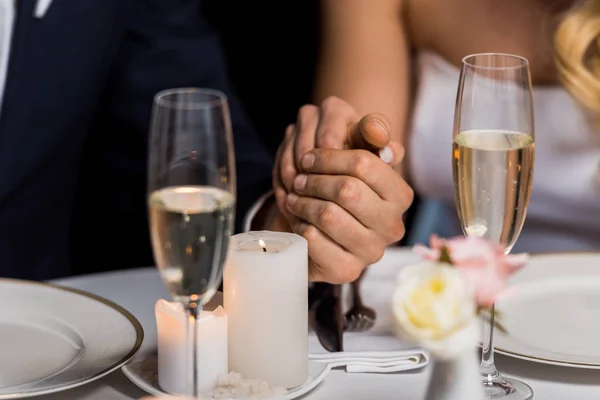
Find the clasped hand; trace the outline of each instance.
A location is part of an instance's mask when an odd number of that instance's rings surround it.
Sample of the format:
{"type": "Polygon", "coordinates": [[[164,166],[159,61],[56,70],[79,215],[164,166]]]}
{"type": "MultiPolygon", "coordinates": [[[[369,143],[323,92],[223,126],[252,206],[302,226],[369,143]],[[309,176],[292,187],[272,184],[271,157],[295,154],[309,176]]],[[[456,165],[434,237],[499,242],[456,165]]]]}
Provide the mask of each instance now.
{"type": "Polygon", "coordinates": [[[337,98],[326,99],[320,107],[309,105],[300,108],[296,123],[288,127],[284,141],[278,150],[273,177],[273,186],[278,209],[289,225],[292,231],[307,238],[309,251],[311,280],[340,284],[355,281],[364,269],[381,258],[387,246],[401,239],[404,234],[403,215],[412,202],[413,192],[396,169],[401,163],[404,153],[402,145],[390,140],[390,127],[386,118],[378,114],[369,114],[361,118],[349,104],[337,98]],[[384,148],[381,158],[378,151],[384,148]]]}

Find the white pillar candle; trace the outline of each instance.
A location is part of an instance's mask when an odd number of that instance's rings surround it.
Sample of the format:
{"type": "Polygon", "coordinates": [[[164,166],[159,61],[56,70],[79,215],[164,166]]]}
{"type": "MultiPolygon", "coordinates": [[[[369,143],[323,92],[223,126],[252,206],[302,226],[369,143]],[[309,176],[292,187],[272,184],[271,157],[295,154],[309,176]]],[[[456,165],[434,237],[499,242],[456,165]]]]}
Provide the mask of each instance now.
{"type": "MultiPolygon", "coordinates": [[[[187,355],[192,351],[187,348],[186,336],[187,316],[181,304],[160,300],[156,303],[155,310],[157,325],[158,347],[158,379],[160,387],[166,392],[176,394],[183,394],[187,393],[188,363],[187,355]]],[[[205,393],[210,392],[216,387],[219,376],[228,373],[227,336],[228,318],[223,308],[219,306],[213,311],[202,311],[197,322],[197,353],[198,361],[197,379],[199,393],[205,393]]]]}
{"type": "Polygon", "coordinates": [[[262,379],[271,386],[290,388],[304,384],[308,377],[308,253],[306,240],[302,237],[291,233],[261,231],[233,235],[224,272],[223,288],[225,309],[228,315],[229,326],[228,337],[230,371],[238,372],[245,378],[262,379]]]}

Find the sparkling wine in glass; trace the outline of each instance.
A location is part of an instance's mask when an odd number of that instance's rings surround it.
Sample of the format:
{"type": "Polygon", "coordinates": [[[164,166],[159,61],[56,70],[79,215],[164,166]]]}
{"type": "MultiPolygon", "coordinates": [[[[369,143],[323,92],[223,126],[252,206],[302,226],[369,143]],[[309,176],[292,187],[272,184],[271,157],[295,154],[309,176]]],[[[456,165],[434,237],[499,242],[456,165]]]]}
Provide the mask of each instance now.
{"type": "MultiPolygon", "coordinates": [[[[528,61],[516,55],[489,53],[471,55],[463,58],[457,97],[453,135],[452,162],[455,201],[462,230],[466,236],[481,237],[502,244],[507,254],[512,249],[521,231],[526,215],[531,192],[534,162],[534,123],[531,79],[528,61]]],[[[493,339],[494,315],[493,309],[491,314],[482,315],[490,324],[483,323],[482,358],[480,368],[487,399],[524,400],[533,398],[532,388],[518,380],[503,378],[495,367],[493,339]]]]}
{"type": "Polygon", "coordinates": [[[210,301],[220,284],[230,236],[233,232],[236,193],[233,142],[227,98],[222,92],[206,89],[172,89],[157,94],[154,101],[149,150],[148,197],[152,245],[156,265],[174,300],[182,304],[188,316],[188,394],[197,398],[197,366],[202,360],[197,359],[196,322],[203,305],[210,301]]]}

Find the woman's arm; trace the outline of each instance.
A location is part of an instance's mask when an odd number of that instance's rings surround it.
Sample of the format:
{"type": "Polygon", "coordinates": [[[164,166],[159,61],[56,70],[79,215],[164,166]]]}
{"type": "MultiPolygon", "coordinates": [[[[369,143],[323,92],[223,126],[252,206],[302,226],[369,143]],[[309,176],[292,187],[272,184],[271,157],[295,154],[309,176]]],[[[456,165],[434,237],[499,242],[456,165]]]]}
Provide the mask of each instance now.
{"type": "Polygon", "coordinates": [[[410,63],[408,39],[403,28],[402,11],[403,0],[322,0],[322,47],[318,65],[315,98],[317,105],[330,96],[336,96],[345,100],[353,106],[360,116],[375,112],[381,113],[388,117],[392,125],[391,140],[403,143],[409,109],[410,81],[410,63]]]}

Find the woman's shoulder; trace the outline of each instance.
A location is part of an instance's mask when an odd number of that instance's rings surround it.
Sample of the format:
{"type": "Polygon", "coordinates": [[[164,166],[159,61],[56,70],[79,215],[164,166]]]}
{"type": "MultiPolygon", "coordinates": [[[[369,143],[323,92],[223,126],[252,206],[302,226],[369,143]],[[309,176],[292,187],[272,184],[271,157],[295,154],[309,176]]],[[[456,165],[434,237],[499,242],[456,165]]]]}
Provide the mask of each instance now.
{"type": "Polygon", "coordinates": [[[459,66],[464,55],[485,52],[497,52],[517,54],[527,58],[530,62],[534,83],[557,83],[554,62],[553,38],[557,19],[556,14],[543,4],[545,0],[527,1],[479,0],[406,0],[402,22],[414,51],[431,51],[440,55],[451,64],[459,66]]]}

